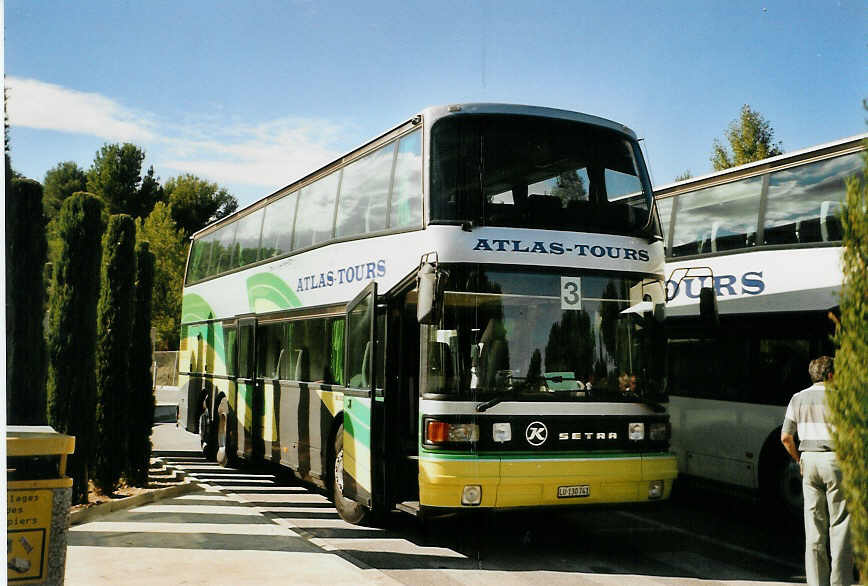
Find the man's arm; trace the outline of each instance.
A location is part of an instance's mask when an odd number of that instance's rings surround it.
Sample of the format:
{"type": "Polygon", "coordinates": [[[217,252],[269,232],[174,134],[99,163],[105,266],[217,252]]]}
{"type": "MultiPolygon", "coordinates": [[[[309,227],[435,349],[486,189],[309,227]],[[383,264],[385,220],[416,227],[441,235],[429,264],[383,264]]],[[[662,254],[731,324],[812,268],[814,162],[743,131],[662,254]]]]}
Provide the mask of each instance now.
{"type": "Polygon", "coordinates": [[[797,464],[800,460],[800,455],[796,447],[794,435],[786,432],[781,432],[781,441],[788,454],[789,454],[797,464]]]}

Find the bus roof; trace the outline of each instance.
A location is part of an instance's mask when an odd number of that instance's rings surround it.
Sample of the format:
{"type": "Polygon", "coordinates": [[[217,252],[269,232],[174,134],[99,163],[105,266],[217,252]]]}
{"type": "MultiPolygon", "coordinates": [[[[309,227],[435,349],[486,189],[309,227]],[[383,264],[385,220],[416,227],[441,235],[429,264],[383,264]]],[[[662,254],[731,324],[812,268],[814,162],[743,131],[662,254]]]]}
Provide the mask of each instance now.
{"type": "Polygon", "coordinates": [[[301,184],[343,163],[371,145],[389,139],[400,130],[408,126],[417,124],[424,119],[430,124],[442,118],[458,115],[479,114],[494,114],[535,116],[568,120],[608,128],[636,140],[637,136],[633,130],[626,126],[608,119],[578,112],[554,108],[513,104],[491,103],[461,103],[428,107],[403,122],[365,142],[341,156],[285,185],[273,192],[219,220],[213,222],[191,235],[192,239],[203,233],[210,232],[218,225],[230,222],[256,208],[263,206],[267,201],[278,199],[290,191],[297,185],[301,184]]]}
{"type": "Polygon", "coordinates": [[[831,156],[848,152],[861,150],[865,148],[864,142],[868,139],[868,133],[864,133],[795,151],[696,177],[663,185],[654,189],[655,198],[667,197],[673,194],[727,182],[743,177],[766,172],[772,169],[798,164],[813,158],[831,156]]]}

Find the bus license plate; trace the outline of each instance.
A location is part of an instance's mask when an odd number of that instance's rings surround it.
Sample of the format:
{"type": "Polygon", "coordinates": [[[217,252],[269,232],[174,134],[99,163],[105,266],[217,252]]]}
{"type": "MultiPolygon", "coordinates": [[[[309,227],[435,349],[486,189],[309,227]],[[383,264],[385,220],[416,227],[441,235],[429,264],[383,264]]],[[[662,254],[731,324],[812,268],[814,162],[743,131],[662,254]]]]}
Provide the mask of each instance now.
{"type": "Polygon", "coordinates": [[[558,498],[587,497],[590,496],[590,485],[575,485],[573,486],[559,486],[557,494],[558,498]]]}

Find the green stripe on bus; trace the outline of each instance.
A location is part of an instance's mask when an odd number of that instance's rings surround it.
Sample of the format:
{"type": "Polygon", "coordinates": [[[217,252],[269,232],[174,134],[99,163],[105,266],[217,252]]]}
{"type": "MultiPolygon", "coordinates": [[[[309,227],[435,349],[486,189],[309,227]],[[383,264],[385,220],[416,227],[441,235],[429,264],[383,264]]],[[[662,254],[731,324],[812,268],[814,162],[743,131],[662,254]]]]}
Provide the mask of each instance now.
{"type": "Polygon", "coordinates": [[[303,305],[297,295],[289,285],[271,273],[259,273],[247,279],[247,288],[249,307],[252,312],[258,312],[271,310],[295,308],[303,305]]]}
{"type": "Polygon", "coordinates": [[[188,323],[213,319],[214,313],[210,305],[200,295],[193,293],[188,293],[183,296],[182,307],[182,323],[188,323]]]}
{"type": "Polygon", "coordinates": [[[358,403],[359,408],[356,407],[357,403],[354,400],[352,408],[344,411],[344,431],[347,432],[354,441],[370,449],[371,447],[370,409],[362,403],[358,403]]]}

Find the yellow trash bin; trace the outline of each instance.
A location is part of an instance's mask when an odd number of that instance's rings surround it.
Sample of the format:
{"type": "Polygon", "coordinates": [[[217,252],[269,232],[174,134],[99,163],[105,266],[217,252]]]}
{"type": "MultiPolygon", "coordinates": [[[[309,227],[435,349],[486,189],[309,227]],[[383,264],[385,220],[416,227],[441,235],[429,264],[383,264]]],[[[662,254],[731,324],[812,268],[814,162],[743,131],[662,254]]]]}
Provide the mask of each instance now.
{"type": "Polygon", "coordinates": [[[64,579],[69,513],[73,480],[65,476],[67,456],[74,452],[75,438],[57,432],[49,426],[8,426],[7,432],[7,579],[9,584],[63,584],[64,579]]]}

